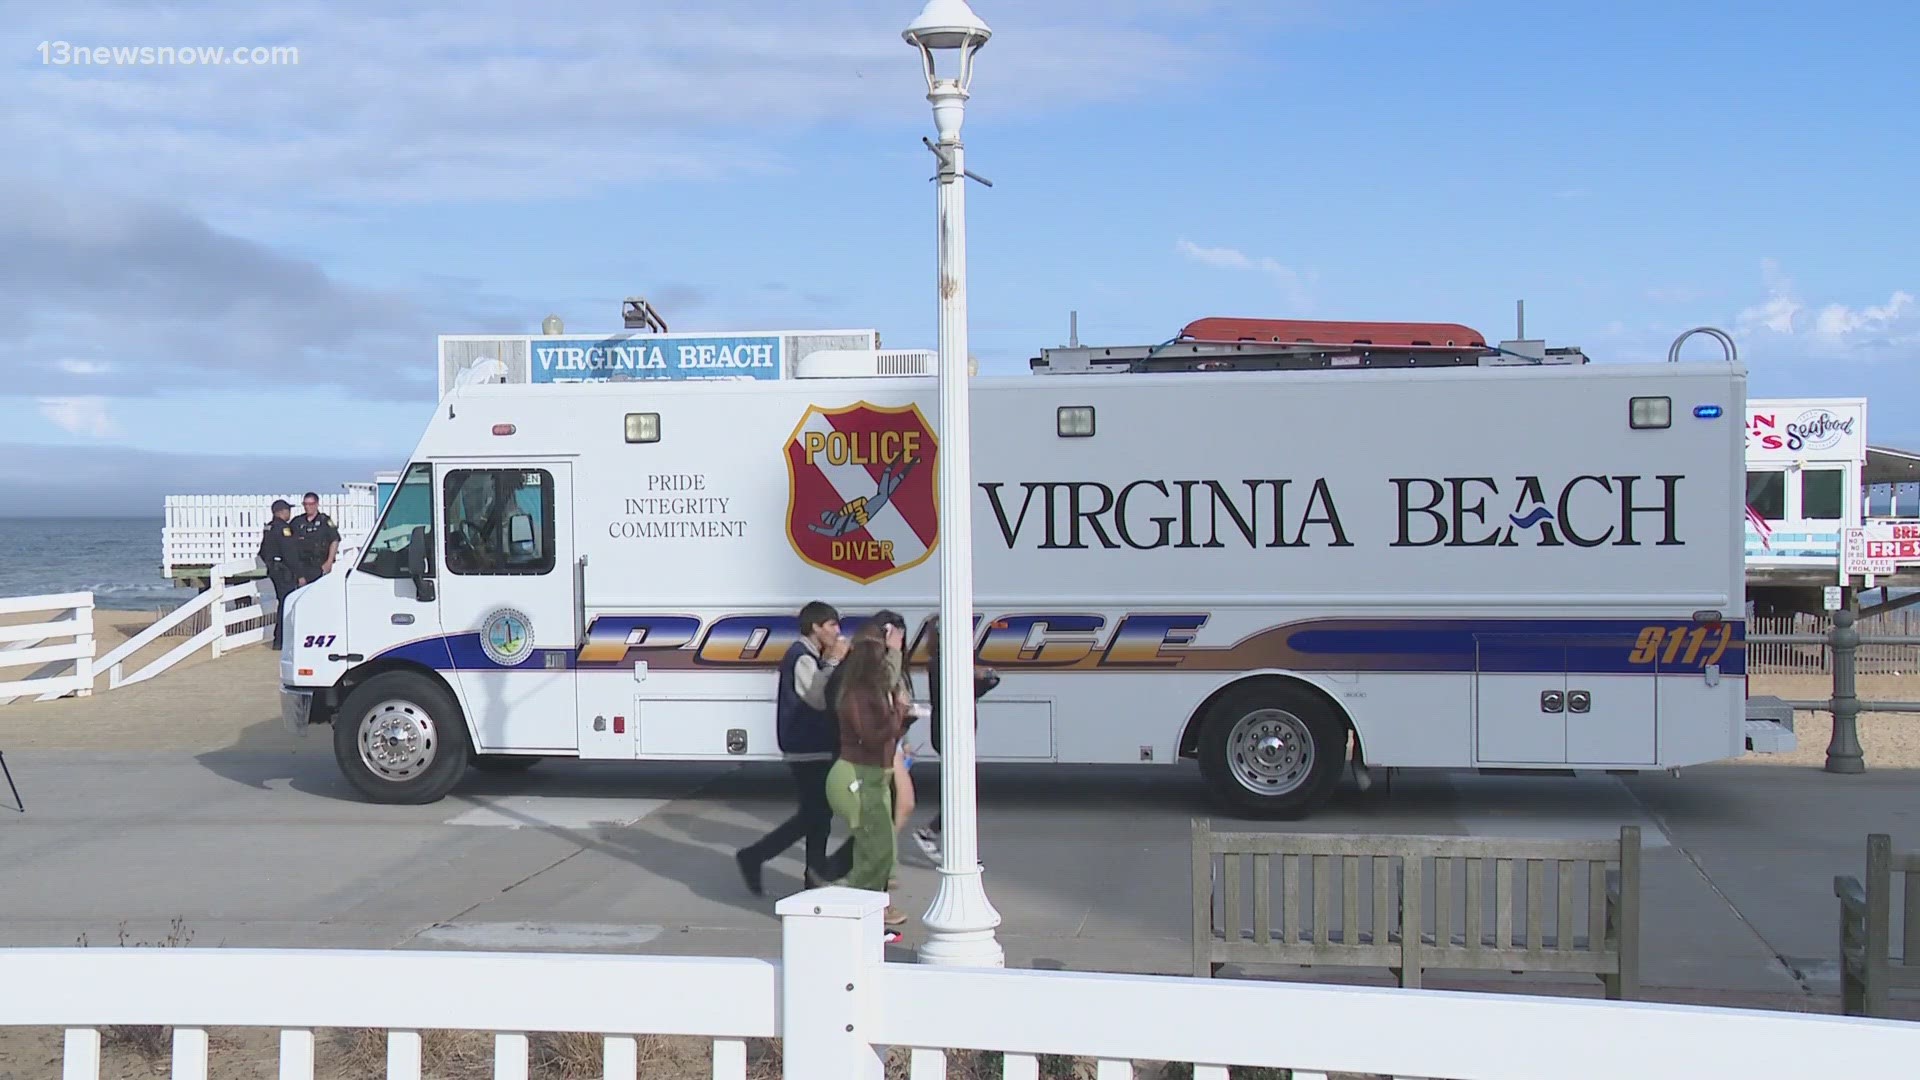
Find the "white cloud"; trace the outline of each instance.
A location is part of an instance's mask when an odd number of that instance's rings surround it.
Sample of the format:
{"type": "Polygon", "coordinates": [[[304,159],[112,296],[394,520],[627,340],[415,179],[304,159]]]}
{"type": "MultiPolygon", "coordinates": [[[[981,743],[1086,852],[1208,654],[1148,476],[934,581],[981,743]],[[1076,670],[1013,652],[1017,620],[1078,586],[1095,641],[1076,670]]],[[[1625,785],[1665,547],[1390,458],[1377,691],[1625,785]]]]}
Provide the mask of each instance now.
{"type": "Polygon", "coordinates": [[[112,370],[112,365],[98,361],[75,359],[60,359],[55,365],[58,370],[66,374],[84,377],[103,375],[112,370]]]}
{"type": "Polygon", "coordinates": [[[1750,332],[1765,330],[1777,334],[1789,335],[1794,333],[1794,323],[1804,306],[1795,298],[1793,282],[1781,272],[1777,262],[1769,258],[1762,261],[1762,271],[1768,294],[1767,299],[1740,312],[1736,322],[1741,329],[1750,332]]]}
{"type": "Polygon", "coordinates": [[[1286,266],[1271,257],[1253,257],[1236,248],[1203,246],[1183,238],[1177,241],[1175,247],[1177,253],[1191,260],[1213,268],[1257,271],[1270,279],[1286,298],[1288,303],[1299,309],[1310,305],[1306,287],[1312,281],[1313,276],[1286,266]]]}
{"type": "Polygon", "coordinates": [[[1829,304],[1822,308],[1816,320],[1815,327],[1817,333],[1831,337],[1846,337],[1867,334],[1878,334],[1900,325],[1914,309],[1915,300],[1910,293],[1896,290],[1885,305],[1871,305],[1856,309],[1837,303],[1829,304]]]}
{"type": "Polygon", "coordinates": [[[58,427],[71,434],[92,437],[110,437],[119,433],[119,428],[108,412],[105,399],[100,397],[40,398],[39,405],[42,415],[58,427]]]}
{"type": "Polygon", "coordinates": [[[1760,338],[1765,348],[1765,338],[1791,339],[1800,349],[1823,353],[1872,353],[1895,348],[1910,358],[1920,347],[1920,307],[1911,293],[1896,288],[1884,304],[1854,305],[1831,300],[1816,307],[1804,299],[1793,280],[1783,272],[1776,261],[1768,258],[1761,265],[1768,298],[1741,311],[1736,324],[1743,333],[1760,338]]]}
{"type": "Polygon", "coordinates": [[[1223,247],[1204,247],[1182,238],[1176,245],[1176,250],[1181,254],[1193,260],[1210,266],[1230,268],[1246,268],[1254,264],[1243,252],[1233,248],[1223,247]]]}
{"type": "MultiPolygon", "coordinates": [[[[643,184],[651,179],[779,168],[783,141],[809,126],[883,123],[904,126],[929,123],[917,56],[898,36],[917,4],[888,0],[811,1],[805,29],[796,29],[790,0],[588,0],[532,7],[518,0],[470,0],[454,7],[358,0],[288,6],[217,0],[206,4],[70,6],[43,24],[0,33],[0,55],[20,56],[0,137],[36,151],[18,164],[45,177],[119,177],[150,195],[188,198],[209,209],[235,193],[284,201],[292,190],[314,205],[576,195],[643,184]],[[45,38],[80,46],[142,44],[294,45],[299,63],[282,66],[107,67],[42,64],[37,46],[45,38]]],[[[976,111],[1031,114],[1152,95],[1186,79],[1221,76],[1245,47],[1234,30],[1274,18],[1252,4],[1218,9],[1206,0],[1127,0],[1115,7],[1072,0],[1059,5],[1007,6],[987,14],[997,33],[981,57],[974,86],[976,111]]]]}

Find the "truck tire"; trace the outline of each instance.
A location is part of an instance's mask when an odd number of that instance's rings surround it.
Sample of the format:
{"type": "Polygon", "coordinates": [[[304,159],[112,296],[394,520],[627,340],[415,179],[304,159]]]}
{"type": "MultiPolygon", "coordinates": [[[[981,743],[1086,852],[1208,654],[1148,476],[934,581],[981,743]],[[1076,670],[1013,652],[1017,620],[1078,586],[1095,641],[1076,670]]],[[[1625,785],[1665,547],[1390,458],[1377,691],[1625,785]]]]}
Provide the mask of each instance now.
{"type": "Polygon", "coordinates": [[[1296,684],[1264,682],[1233,688],[1215,703],[1204,720],[1198,747],[1200,768],[1217,803],[1252,817],[1300,816],[1328,798],[1344,772],[1347,749],[1347,727],[1331,706],[1310,690],[1296,684]]]}
{"type": "Polygon", "coordinates": [[[495,774],[524,772],[540,762],[543,758],[531,755],[477,754],[472,757],[471,765],[476,770],[495,774]]]}
{"type": "Polygon", "coordinates": [[[337,763],[348,780],[371,801],[389,804],[425,804],[441,800],[463,777],[471,755],[465,723],[451,694],[435,680],[408,671],[390,671],[373,677],[350,692],[337,711],[333,724],[333,744],[337,763]]]}

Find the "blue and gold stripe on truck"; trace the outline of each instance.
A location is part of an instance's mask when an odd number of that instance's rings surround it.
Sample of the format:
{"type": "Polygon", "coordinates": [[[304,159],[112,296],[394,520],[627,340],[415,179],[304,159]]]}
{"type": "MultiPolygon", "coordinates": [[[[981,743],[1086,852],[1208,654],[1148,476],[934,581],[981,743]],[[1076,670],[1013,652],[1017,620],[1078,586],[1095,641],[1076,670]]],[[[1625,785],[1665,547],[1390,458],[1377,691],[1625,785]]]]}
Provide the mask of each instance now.
{"type": "MultiPolygon", "coordinates": [[[[1007,614],[989,622],[976,650],[977,662],[1012,672],[1226,672],[1267,669],[1305,672],[1577,674],[1700,674],[1712,666],[1725,676],[1745,676],[1744,621],[1697,622],[1691,619],[1579,618],[1321,618],[1273,625],[1225,646],[1192,644],[1213,616],[1198,611],[1130,613],[1115,617],[1084,612],[1007,614]]],[[[380,653],[380,658],[409,660],[434,670],[615,670],[643,660],[655,671],[711,671],[774,668],[798,634],[797,618],[789,614],[732,614],[706,619],[684,614],[598,615],[579,649],[536,649],[514,666],[499,663],[483,648],[479,631],[413,641],[380,653]]],[[[928,659],[925,620],[913,647],[913,664],[928,659]]],[[[851,629],[860,619],[848,615],[842,625],[851,629]]]]}

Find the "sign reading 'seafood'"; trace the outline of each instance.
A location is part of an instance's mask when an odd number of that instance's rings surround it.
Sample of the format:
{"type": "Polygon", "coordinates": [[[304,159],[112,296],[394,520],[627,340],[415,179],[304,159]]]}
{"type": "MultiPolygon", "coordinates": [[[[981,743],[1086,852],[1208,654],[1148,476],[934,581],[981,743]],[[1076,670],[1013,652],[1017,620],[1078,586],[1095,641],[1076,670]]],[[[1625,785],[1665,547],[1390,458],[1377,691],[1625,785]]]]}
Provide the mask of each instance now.
{"type": "Polygon", "coordinates": [[[780,335],[620,335],[608,337],[534,337],[530,339],[530,373],[532,382],[599,381],[626,378],[637,380],[678,380],[723,378],[780,379],[783,371],[783,341],[780,335]]]}

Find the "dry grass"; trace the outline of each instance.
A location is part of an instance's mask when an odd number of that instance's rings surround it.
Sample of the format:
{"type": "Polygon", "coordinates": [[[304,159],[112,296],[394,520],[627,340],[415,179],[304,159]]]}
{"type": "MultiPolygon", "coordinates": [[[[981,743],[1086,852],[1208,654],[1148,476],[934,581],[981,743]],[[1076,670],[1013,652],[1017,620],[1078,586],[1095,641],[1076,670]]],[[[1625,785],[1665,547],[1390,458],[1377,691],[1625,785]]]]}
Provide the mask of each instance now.
{"type": "MultiPolygon", "coordinates": [[[[102,1028],[100,1033],[103,1050],[123,1049],[141,1060],[158,1066],[170,1060],[171,1056],[173,1031],[171,1027],[156,1025],[110,1025],[102,1028]]],[[[156,942],[130,941],[125,921],[119,924],[117,946],[122,947],[146,948],[151,947],[183,947],[192,940],[193,934],[182,917],[176,916],[171,922],[168,934],[156,942]]],[[[75,942],[78,947],[91,947],[84,932],[75,942]]]]}

